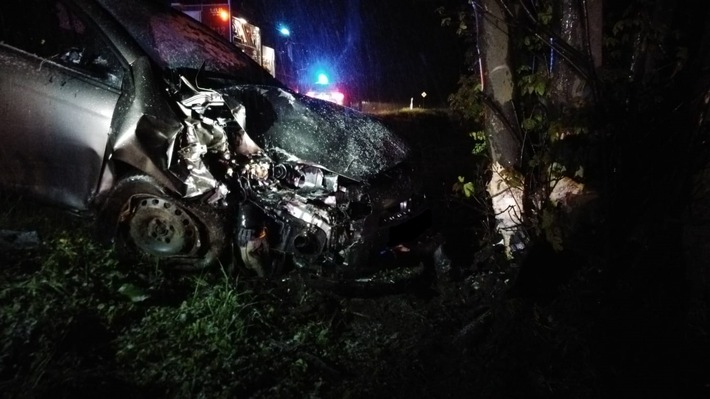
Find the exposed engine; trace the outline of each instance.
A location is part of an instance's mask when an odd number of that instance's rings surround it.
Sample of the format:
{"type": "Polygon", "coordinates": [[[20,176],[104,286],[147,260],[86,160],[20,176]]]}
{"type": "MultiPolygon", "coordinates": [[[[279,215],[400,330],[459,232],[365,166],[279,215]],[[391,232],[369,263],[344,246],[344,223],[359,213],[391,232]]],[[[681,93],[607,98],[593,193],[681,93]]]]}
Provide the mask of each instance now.
{"type": "Polygon", "coordinates": [[[192,93],[179,101],[179,107],[186,116],[184,131],[176,138],[169,161],[169,170],[185,184],[185,198],[203,197],[215,207],[236,207],[235,249],[239,249],[244,264],[260,275],[269,275],[287,258],[299,267],[347,264],[356,261],[353,249],[364,244],[363,235],[375,231],[377,226],[410,216],[413,210],[409,201],[389,204],[383,217],[372,217],[374,204],[367,191],[367,183],[340,175],[324,167],[298,158],[279,148],[264,149],[257,145],[242,127],[246,125],[246,112],[239,100],[213,91],[196,89],[183,78],[183,83],[192,93]]]}
{"type": "Polygon", "coordinates": [[[358,244],[365,220],[372,210],[368,196],[361,194],[357,183],[313,165],[277,160],[268,163],[261,159],[247,163],[236,173],[243,200],[238,215],[237,246],[243,250],[258,242],[269,247],[267,252],[251,251],[242,255],[253,268],[258,268],[257,264],[269,263],[284,255],[291,255],[298,266],[304,267],[318,260],[320,264],[327,263],[340,264],[348,262],[347,248],[358,244]]]}

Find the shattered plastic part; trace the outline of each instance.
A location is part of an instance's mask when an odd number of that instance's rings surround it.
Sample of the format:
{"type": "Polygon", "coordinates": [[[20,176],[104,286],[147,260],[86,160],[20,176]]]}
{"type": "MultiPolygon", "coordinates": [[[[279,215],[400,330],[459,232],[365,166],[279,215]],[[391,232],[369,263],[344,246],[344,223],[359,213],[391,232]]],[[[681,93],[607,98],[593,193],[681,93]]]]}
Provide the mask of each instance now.
{"type": "Polygon", "coordinates": [[[186,169],[187,173],[184,180],[186,187],[185,198],[193,197],[204,193],[217,187],[217,182],[204,163],[202,158],[207,152],[207,146],[198,141],[195,133],[195,129],[188,127],[184,135],[185,142],[178,151],[179,157],[183,161],[179,163],[186,169]]]}
{"type": "MultiPolygon", "coordinates": [[[[177,177],[181,179],[185,186],[185,197],[189,198],[197,196],[216,189],[219,183],[205,163],[203,158],[210,151],[216,153],[223,159],[229,159],[226,135],[221,125],[203,115],[211,107],[224,107],[224,102],[218,93],[203,91],[179,102],[180,107],[187,118],[184,123],[184,128],[177,141],[177,157],[172,157],[169,152],[167,156],[172,162],[169,167],[177,177]]],[[[169,151],[175,150],[171,145],[169,151]]]]}

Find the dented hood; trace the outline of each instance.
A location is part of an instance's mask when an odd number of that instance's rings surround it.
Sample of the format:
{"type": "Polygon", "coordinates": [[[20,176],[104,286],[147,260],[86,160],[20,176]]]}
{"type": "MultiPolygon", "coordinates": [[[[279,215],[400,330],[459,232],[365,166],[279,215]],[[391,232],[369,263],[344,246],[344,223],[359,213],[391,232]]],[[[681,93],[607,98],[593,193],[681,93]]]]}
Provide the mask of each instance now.
{"type": "Polygon", "coordinates": [[[270,86],[240,85],[217,90],[225,97],[225,101],[243,105],[246,112],[245,130],[253,140],[271,156],[280,157],[293,157],[318,164],[339,174],[359,180],[364,180],[380,172],[391,168],[407,158],[410,150],[404,141],[375,119],[351,109],[327,102],[293,93],[279,87],[270,86]]]}

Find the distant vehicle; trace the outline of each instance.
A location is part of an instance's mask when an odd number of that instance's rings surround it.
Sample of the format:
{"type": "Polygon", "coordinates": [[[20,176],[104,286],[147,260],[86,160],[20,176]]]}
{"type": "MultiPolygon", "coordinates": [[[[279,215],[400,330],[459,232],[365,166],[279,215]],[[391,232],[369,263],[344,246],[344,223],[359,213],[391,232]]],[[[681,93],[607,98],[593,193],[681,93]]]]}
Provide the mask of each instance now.
{"type": "Polygon", "coordinates": [[[315,90],[310,90],[306,92],[306,96],[323,100],[338,104],[339,105],[344,105],[345,96],[342,92],[336,89],[325,90],[321,89],[317,89],[315,90]]]}
{"type": "Polygon", "coordinates": [[[426,209],[407,145],[379,122],[348,108],[293,93],[227,40],[179,12],[148,0],[6,0],[0,2],[0,20],[0,114],[3,118],[0,152],[0,189],[21,192],[74,210],[95,212],[98,224],[123,254],[144,254],[162,259],[163,263],[185,268],[204,267],[228,256],[262,277],[289,266],[339,275],[376,266],[379,254],[412,246],[408,241],[426,209]]]}
{"type": "Polygon", "coordinates": [[[306,95],[313,98],[317,98],[326,101],[332,102],[340,105],[344,105],[345,95],[337,86],[330,82],[330,80],[325,73],[319,73],[316,82],[306,91],[306,95]]]}

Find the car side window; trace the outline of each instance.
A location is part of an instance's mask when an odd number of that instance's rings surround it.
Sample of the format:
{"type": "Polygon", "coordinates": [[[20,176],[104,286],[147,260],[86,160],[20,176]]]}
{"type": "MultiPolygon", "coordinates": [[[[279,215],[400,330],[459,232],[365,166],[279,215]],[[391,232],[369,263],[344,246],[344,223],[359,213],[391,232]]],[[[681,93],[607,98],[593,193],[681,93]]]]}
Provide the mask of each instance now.
{"type": "Polygon", "coordinates": [[[95,78],[114,88],[120,88],[124,69],[117,56],[93,24],[85,20],[84,16],[77,13],[62,0],[3,0],[0,4],[0,40],[12,46],[79,71],[95,78]]]}

